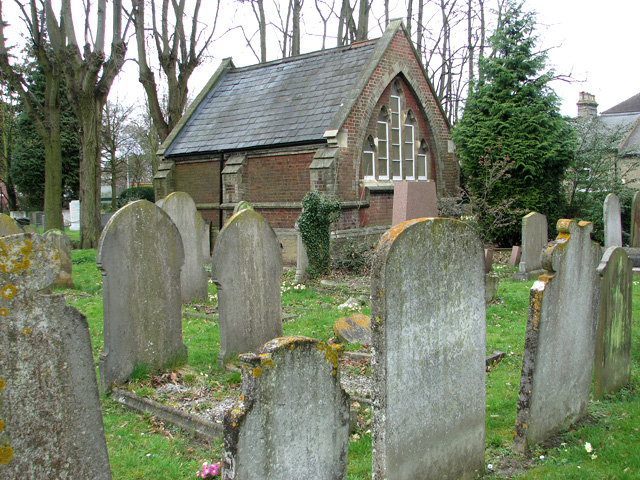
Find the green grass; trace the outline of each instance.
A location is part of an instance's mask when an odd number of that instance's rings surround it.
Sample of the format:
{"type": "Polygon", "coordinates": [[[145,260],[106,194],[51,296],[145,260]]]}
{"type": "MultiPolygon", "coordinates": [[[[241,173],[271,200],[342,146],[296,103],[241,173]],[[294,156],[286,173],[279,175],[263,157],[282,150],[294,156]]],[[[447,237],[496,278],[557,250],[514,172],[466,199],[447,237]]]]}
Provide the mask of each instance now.
{"type": "MultiPolygon", "coordinates": [[[[640,369],[640,281],[636,281],[633,300],[632,381],[628,388],[599,402],[591,402],[586,420],[539,446],[526,458],[515,456],[511,451],[530,284],[512,281],[509,276],[511,270],[500,265],[496,267],[502,277],[496,299],[487,307],[487,354],[499,349],[508,355],[487,373],[486,446],[487,479],[515,478],[522,479],[640,479],[640,396],[638,389],[640,369]],[[585,442],[590,442],[593,452],[586,452],[585,442]]],[[[161,478],[170,480],[193,479],[202,462],[220,462],[222,445],[218,442],[210,445],[168,425],[163,425],[151,416],[133,413],[104,395],[102,401],[107,442],[114,480],[161,478]]],[[[183,306],[183,337],[188,349],[188,365],[173,370],[183,383],[205,389],[215,398],[223,398],[230,393],[238,394],[240,374],[219,369],[215,361],[220,346],[217,317],[202,318],[201,311],[215,309],[217,305],[215,285],[209,285],[209,299],[201,304],[183,306]]],[[[338,310],[337,306],[351,296],[346,290],[328,291],[313,283],[305,289],[292,288],[292,271],[283,276],[282,299],[285,335],[306,335],[326,341],[333,337],[332,325],[340,317],[352,313],[338,310]]],[[[75,289],[60,289],[67,299],[88,317],[92,344],[96,365],[103,346],[101,276],[95,266],[95,250],[74,250],[73,257],[75,289]]],[[[349,444],[348,480],[369,479],[371,474],[370,406],[358,405],[358,427],[349,444]]],[[[140,371],[140,378],[125,388],[134,389],[138,395],[152,393],[151,376],[140,371]]],[[[369,314],[369,305],[362,307],[362,313],[369,314]]],[[[347,348],[354,351],[361,346],[351,345],[347,348]]]]}

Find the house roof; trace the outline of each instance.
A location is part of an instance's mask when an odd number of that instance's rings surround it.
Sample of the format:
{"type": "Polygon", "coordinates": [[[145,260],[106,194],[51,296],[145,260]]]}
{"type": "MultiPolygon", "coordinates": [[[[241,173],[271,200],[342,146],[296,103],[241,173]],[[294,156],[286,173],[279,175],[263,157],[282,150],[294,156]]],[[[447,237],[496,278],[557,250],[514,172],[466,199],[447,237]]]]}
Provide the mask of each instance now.
{"type": "Polygon", "coordinates": [[[343,105],[348,93],[357,82],[358,77],[376,49],[376,40],[351,45],[243,68],[234,68],[230,61],[210,85],[204,97],[177,134],[166,143],[164,155],[168,157],[188,154],[226,151],[259,147],[269,145],[296,144],[323,140],[323,135],[334,117],[343,105]]]}
{"type": "Polygon", "coordinates": [[[640,113],[640,93],[637,94],[622,102],[607,110],[602,112],[602,114],[610,114],[633,113],[640,113]]]}

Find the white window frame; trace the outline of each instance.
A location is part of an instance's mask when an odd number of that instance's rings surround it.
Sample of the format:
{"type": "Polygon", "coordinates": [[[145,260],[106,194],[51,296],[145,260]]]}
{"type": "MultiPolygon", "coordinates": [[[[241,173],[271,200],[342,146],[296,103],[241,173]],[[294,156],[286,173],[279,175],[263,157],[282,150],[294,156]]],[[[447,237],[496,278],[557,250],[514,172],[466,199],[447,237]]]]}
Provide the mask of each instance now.
{"type": "Polygon", "coordinates": [[[398,95],[391,94],[390,98],[391,110],[391,138],[389,139],[391,144],[390,153],[390,164],[391,170],[389,173],[392,177],[393,180],[403,180],[403,162],[402,147],[403,143],[402,138],[402,128],[400,116],[401,97],[398,95]],[[399,174],[397,175],[393,174],[394,170],[394,165],[399,165],[399,174]],[[396,131],[398,143],[393,143],[394,133],[396,131]],[[392,156],[396,150],[398,153],[398,159],[392,156]]]}
{"type": "Polygon", "coordinates": [[[374,148],[371,148],[371,142],[368,138],[365,144],[365,149],[363,152],[363,171],[367,161],[367,157],[369,157],[371,162],[372,170],[372,175],[363,174],[363,178],[366,180],[376,180],[377,167],[376,169],[377,158],[376,153],[374,148]]]}
{"type": "Polygon", "coordinates": [[[374,169],[378,175],[378,180],[388,180],[390,173],[389,150],[389,125],[387,121],[379,120],[377,122],[378,127],[380,126],[384,126],[385,137],[383,140],[379,135],[379,130],[376,131],[376,135],[378,135],[378,153],[377,157],[376,162],[386,164],[386,175],[382,175],[379,173],[377,168],[374,169]],[[384,148],[381,148],[381,142],[384,142],[384,148]]]}
{"type": "Polygon", "coordinates": [[[415,126],[411,123],[406,123],[411,121],[408,115],[404,127],[404,129],[410,128],[410,134],[404,136],[403,148],[402,153],[403,159],[403,163],[405,167],[405,180],[415,180],[415,162],[416,158],[415,153],[415,126]],[[407,167],[410,163],[411,168],[407,167]]]}

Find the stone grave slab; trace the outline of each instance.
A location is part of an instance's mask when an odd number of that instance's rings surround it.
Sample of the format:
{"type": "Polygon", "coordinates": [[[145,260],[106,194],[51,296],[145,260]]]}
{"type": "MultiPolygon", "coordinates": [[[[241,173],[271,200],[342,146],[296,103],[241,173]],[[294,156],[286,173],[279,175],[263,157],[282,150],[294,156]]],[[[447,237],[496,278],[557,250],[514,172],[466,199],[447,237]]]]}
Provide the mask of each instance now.
{"type": "Polygon", "coordinates": [[[605,240],[605,247],[622,247],[622,236],[621,213],[619,198],[614,194],[610,192],[605,199],[603,207],[604,234],[605,240]]]}
{"type": "Polygon", "coordinates": [[[12,218],[8,215],[4,214],[0,214],[0,237],[3,236],[18,234],[24,233],[23,228],[12,218]]]}
{"type": "Polygon", "coordinates": [[[359,313],[355,313],[347,317],[341,317],[333,324],[333,332],[341,342],[350,343],[371,344],[371,321],[370,317],[359,313]]]}
{"type": "Polygon", "coordinates": [[[525,281],[535,278],[544,272],[541,262],[541,253],[548,241],[548,228],[546,216],[536,212],[531,212],[522,218],[522,249],[519,267],[519,271],[514,274],[514,279],[525,281]]]}
{"type": "Polygon", "coordinates": [[[474,230],[464,222],[439,217],[406,222],[390,229],[381,238],[376,251],[371,282],[372,302],[372,419],[373,479],[407,479],[476,478],[484,469],[485,405],[485,349],[486,339],[484,254],[482,243],[474,230]]]}
{"type": "Polygon", "coordinates": [[[282,336],[281,301],[280,279],[283,271],[281,249],[275,233],[267,221],[252,209],[246,208],[233,215],[219,233],[213,250],[213,270],[215,274],[214,281],[218,287],[218,303],[220,334],[220,351],[217,362],[222,365],[239,354],[254,351],[271,339],[282,336]]]}
{"type": "Polygon", "coordinates": [[[60,265],[58,254],[42,236],[29,234],[0,237],[0,478],[13,479],[111,479],[110,470],[87,320],[75,308],[66,305],[63,295],[45,295],[37,293],[50,285],[58,275],[60,265]]]}
{"type": "Polygon", "coordinates": [[[167,213],[178,229],[182,239],[185,259],[181,272],[181,287],[182,303],[203,299],[207,300],[208,292],[206,271],[204,267],[203,234],[205,223],[197,209],[194,200],[186,192],[173,192],[166,197],[159,206],[167,213]]]}
{"type": "Polygon", "coordinates": [[[519,265],[521,257],[521,247],[519,246],[513,246],[512,249],[509,261],[509,266],[514,267],[518,265],[519,265]]]}
{"type": "Polygon", "coordinates": [[[57,251],[59,256],[61,268],[58,276],[53,283],[54,286],[62,286],[68,288],[74,288],[74,284],[72,276],[72,260],[71,256],[72,250],[72,246],[70,238],[62,231],[57,229],[52,229],[47,231],[44,235],[53,245],[57,251]]]}
{"type": "Polygon", "coordinates": [[[182,340],[180,270],[184,260],[182,240],[177,228],[168,215],[154,204],[145,200],[138,200],[127,205],[116,212],[104,229],[98,245],[97,264],[102,273],[103,283],[104,350],[99,362],[101,391],[110,391],[112,384],[127,380],[136,366],[143,366],[153,371],[185,361],[187,356],[187,350],[182,340]]]}
{"type": "Polygon", "coordinates": [[[558,238],[549,244],[543,255],[543,265],[547,272],[531,287],[529,309],[526,332],[513,450],[518,453],[525,453],[533,445],[548,438],[559,430],[578,420],[586,414],[591,385],[598,318],[599,281],[596,269],[600,260],[600,246],[591,240],[592,222],[577,223],[572,220],[559,220],[557,226],[558,238]]]}
{"type": "Polygon", "coordinates": [[[223,480],[259,478],[274,480],[304,479],[309,480],[344,479],[346,475],[350,415],[348,396],[341,387],[339,375],[339,359],[342,354],[342,347],[328,344],[304,337],[286,337],[271,340],[255,353],[241,355],[242,369],[242,397],[225,413],[223,447],[223,480]]]}
{"type": "Polygon", "coordinates": [[[602,399],[605,394],[615,392],[630,382],[631,366],[631,337],[633,277],[632,266],[624,249],[617,247],[609,247],[605,252],[597,269],[600,280],[600,303],[594,366],[594,377],[593,390],[595,399],[602,399]]]}
{"type": "Polygon", "coordinates": [[[636,248],[640,247],[640,192],[635,192],[632,203],[631,221],[630,230],[630,247],[636,248]]]}

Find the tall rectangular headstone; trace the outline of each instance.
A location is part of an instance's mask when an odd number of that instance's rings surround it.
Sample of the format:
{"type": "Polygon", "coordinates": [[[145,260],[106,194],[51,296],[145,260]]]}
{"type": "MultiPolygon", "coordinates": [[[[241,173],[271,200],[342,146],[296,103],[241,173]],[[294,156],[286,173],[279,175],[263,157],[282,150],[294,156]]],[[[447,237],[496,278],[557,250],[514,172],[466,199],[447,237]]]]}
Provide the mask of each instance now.
{"type": "Polygon", "coordinates": [[[127,380],[138,365],[154,371],[187,359],[187,350],[182,340],[180,272],[184,259],[182,240],[177,228],[166,213],[154,204],[145,200],[140,200],[129,204],[117,211],[107,224],[100,238],[96,260],[103,277],[104,349],[99,362],[101,391],[109,391],[113,383],[127,380]]]}
{"type": "Polygon", "coordinates": [[[372,421],[373,479],[406,479],[475,478],[484,468],[485,402],[485,353],[486,335],[484,266],[483,245],[474,230],[465,223],[450,219],[434,218],[405,222],[387,231],[380,240],[375,257],[371,284],[372,300],[372,384],[373,402],[372,421]]]}
{"type": "Polygon", "coordinates": [[[640,247],[640,192],[636,192],[633,197],[631,217],[630,234],[630,247],[635,248],[640,247]]]}
{"type": "Polygon", "coordinates": [[[600,302],[594,366],[594,382],[593,386],[594,398],[602,399],[605,394],[615,392],[630,382],[631,366],[631,338],[633,274],[631,263],[624,249],[620,247],[611,247],[606,249],[597,270],[600,280],[600,302]]]}
{"type": "Polygon", "coordinates": [[[181,273],[181,285],[182,299],[184,303],[200,299],[206,299],[208,295],[207,276],[204,266],[203,239],[204,222],[193,200],[186,192],[173,192],[164,199],[159,206],[168,214],[177,227],[182,239],[185,258],[181,273]]]}
{"type": "Polygon", "coordinates": [[[548,228],[547,219],[545,215],[535,212],[531,212],[522,218],[522,247],[519,271],[514,274],[514,278],[521,280],[528,280],[536,277],[543,272],[541,261],[541,253],[548,241],[548,228]]]}
{"type": "Polygon", "coordinates": [[[282,336],[281,301],[280,279],[283,271],[281,247],[272,228],[263,217],[250,208],[245,208],[232,216],[219,233],[213,250],[213,270],[215,274],[214,281],[218,287],[218,298],[220,341],[220,351],[217,362],[221,365],[238,354],[253,351],[271,339],[282,336]]]}
{"type": "Polygon", "coordinates": [[[60,265],[55,251],[45,239],[39,235],[24,234],[0,238],[0,479],[55,479],[84,480],[88,478],[106,480],[111,478],[87,319],[74,308],[66,305],[63,295],[43,295],[37,292],[49,286],[57,276],[60,265]]]}
{"type": "Polygon", "coordinates": [[[242,398],[225,413],[223,447],[223,479],[261,479],[279,480],[302,479],[309,480],[344,479],[346,475],[349,429],[349,407],[348,396],[340,385],[338,362],[343,348],[304,337],[285,337],[270,341],[256,353],[241,355],[242,369],[242,398]]]}
{"type": "Polygon", "coordinates": [[[586,222],[577,223],[572,220],[558,220],[558,238],[549,244],[543,255],[543,265],[546,271],[531,288],[529,309],[521,374],[521,380],[516,422],[516,434],[513,447],[515,452],[524,453],[533,445],[545,439],[584,416],[587,412],[591,383],[597,326],[599,282],[596,268],[600,259],[600,246],[591,240],[592,223],[586,222]]]}
{"type": "Polygon", "coordinates": [[[392,218],[392,224],[396,225],[408,220],[426,217],[434,217],[438,216],[437,196],[435,182],[398,181],[394,183],[394,192],[392,218]]]}
{"type": "Polygon", "coordinates": [[[605,199],[603,207],[604,232],[605,242],[605,247],[622,247],[622,237],[621,214],[620,203],[618,197],[614,194],[610,192],[605,199]]]}
{"type": "Polygon", "coordinates": [[[80,200],[73,200],[69,202],[70,220],[71,224],[69,228],[72,231],[79,231],[81,226],[80,223],[80,200]]]}

